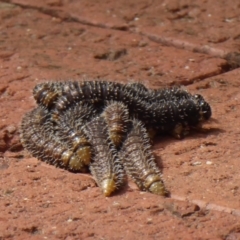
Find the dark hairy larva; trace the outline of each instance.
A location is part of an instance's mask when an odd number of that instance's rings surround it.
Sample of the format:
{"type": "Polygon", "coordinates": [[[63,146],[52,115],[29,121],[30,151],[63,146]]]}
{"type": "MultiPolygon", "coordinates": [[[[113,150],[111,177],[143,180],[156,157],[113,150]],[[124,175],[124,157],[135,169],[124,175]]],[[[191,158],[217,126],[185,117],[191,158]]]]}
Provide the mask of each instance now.
{"type": "Polygon", "coordinates": [[[192,96],[189,92],[184,89],[179,87],[175,87],[155,89],[150,89],[146,88],[143,84],[138,82],[136,82],[132,83],[126,84],[125,89],[125,93],[129,94],[138,100],[145,101],[150,104],[151,103],[157,102],[163,100],[168,100],[166,101],[174,100],[178,100],[184,98],[188,98],[192,96]]]}
{"type": "Polygon", "coordinates": [[[155,194],[162,195],[162,196],[166,195],[166,191],[164,185],[160,171],[156,164],[154,156],[151,150],[151,147],[147,131],[143,124],[139,120],[133,119],[132,122],[132,128],[127,136],[126,140],[124,142],[119,155],[122,161],[127,174],[131,177],[141,190],[151,192],[155,194]]]}
{"type": "Polygon", "coordinates": [[[49,82],[37,84],[33,91],[33,94],[38,106],[23,117],[21,127],[21,140],[24,147],[35,157],[50,164],[76,172],[85,172],[89,169],[105,196],[109,196],[122,187],[126,179],[126,174],[130,176],[140,189],[164,196],[167,194],[162,178],[160,170],[157,165],[151,147],[150,136],[164,133],[171,134],[177,138],[182,138],[193,128],[197,128],[212,116],[210,106],[200,94],[193,95],[181,88],[176,87],[159,89],[149,89],[140,82],[124,84],[113,82],[95,81],[86,81],[49,82]]]}
{"type": "Polygon", "coordinates": [[[84,82],[68,82],[64,85],[62,94],[56,102],[56,110],[59,114],[71,105],[73,105],[80,101],[85,101],[97,106],[100,108],[104,108],[106,101],[121,101],[127,106],[131,117],[137,118],[144,122],[147,127],[155,128],[161,132],[173,132],[175,128],[180,129],[178,126],[183,126],[182,129],[185,129],[196,126],[203,121],[209,119],[211,115],[211,108],[202,97],[200,102],[196,97],[201,95],[190,95],[187,91],[174,88],[170,89],[158,90],[156,94],[151,94],[151,90],[147,91],[142,87],[138,87],[130,84],[124,85],[119,83],[100,81],[86,81],[84,82]],[[146,96],[142,96],[143,92],[146,96]],[[137,89],[140,88],[141,92],[137,89]]]}
{"type": "Polygon", "coordinates": [[[192,96],[188,91],[183,88],[174,86],[176,87],[167,88],[155,89],[151,90],[149,94],[152,101],[153,102],[161,101],[162,99],[167,100],[173,100],[177,101],[177,100],[185,98],[186,99],[192,96]]]}
{"type": "Polygon", "coordinates": [[[125,179],[125,175],[123,167],[121,162],[118,157],[116,149],[108,137],[107,125],[103,117],[96,117],[90,122],[85,125],[83,129],[89,140],[92,146],[93,156],[92,162],[90,164],[90,170],[96,181],[98,185],[102,190],[105,196],[109,196],[123,185],[125,179]]]}
{"type": "Polygon", "coordinates": [[[56,109],[61,112],[63,110],[67,108],[67,107],[75,102],[78,102],[83,100],[93,104],[100,102],[104,103],[104,101],[124,98],[124,95],[122,89],[124,85],[123,84],[103,81],[85,81],[83,82],[67,82],[67,83],[63,88],[63,94],[58,100],[56,104],[56,109]]]}
{"type": "Polygon", "coordinates": [[[48,127],[52,124],[47,124],[50,120],[49,112],[43,107],[40,106],[25,115],[22,120],[21,127],[21,140],[24,147],[35,157],[50,164],[63,168],[74,171],[80,171],[85,172],[86,168],[82,162],[79,159],[77,155],[55,136],[52,134],[52,129],[48,127]]]}
{"type": "MultiPolygon", "coordinates": [[[[120,101],[124,103],[129,110],[131,117],[139,118],[142,121],[149,127],[153,127],[158,129],[162,132],[174,131],[175,126],[195,126],[205,120],[209,119],[211,115],[211,108],[201,96],[201,102],[197,100],[197,95],[192,95],[183,89],[175,87],[167,89],[149,90],[142,84],[138,83],[128,84],[125,85],[120,83],[101,81],[93,81],[75,82],[70,81],[61,85],[60,83],[56,83],[56,85],[48,83],[46,88],[61,89],[61,95],[54,99],[56,116],[69,107],[81,101],[87,102],[92,104],[98,108],[104,108],[106,101],[120,101]],[[177,119],[176,119],[180,112],[182,117],[177,119]],[[190,109],[187,113],[185,109],[189,108],[190,105],[190,109]],[[171,120],[166,124],[165,119],[171,120]]],[[[48,94],[44,91],[43,95],[40,90],[40,96],[48,96],[48,94]]],[[[42,97],[40,102],[48,102],[48,98],[44,101],[45,98],[42,97]]],[[[52,91],[48,93],[51,95],[52,91]]]]}
{"type": "Polygon", "coordinates": [[[64,112],[56,118],[56,115],[52,114],[53,121],[55,125],[56,134],[62,142],[65,142],[74,153],[78,156],[80,161],[85,165],[89,165],[91,160],[91,145],[85,135],[82,129],[87,122],[91,120],[95,115],[96,117],[96,112],[91,105],[85,103],[79,102],[75,106],[71,107],[64,112]]]}
{"type": "Polygon", "coordinates": [[[177,101],[170,101],[162,100],[161,103],[153,103],[149,106],[146,106],[146,112],[153,112],[152,117],[150,120],[147,118],[138,118],[143,120],[146,126],[151,126],[159,132],[161,133],[164,132],[170,133],[175,131],[176,127],[182,126],[182,129],[194,127],[209,119],[211,115],[211,109],[209,105],[203,99],[200,95],[194,95],[186,99],[184,98],[177,101]]]}
{"type": "MultiPolygon", "coordinates": [[[[59,122],[67,122],[67,124],[68,126],[77,130],[81,130],[84,124],[89,121],[93,119],[94,117],[98,115],[98,111],[91,105],[87,103],[83,102],[79,102],[72,106],[71,106],[65,111],[61,113],[58,118],[59,122]]],[[[54,115],[54,110],[53,113],[54,115]]]]}

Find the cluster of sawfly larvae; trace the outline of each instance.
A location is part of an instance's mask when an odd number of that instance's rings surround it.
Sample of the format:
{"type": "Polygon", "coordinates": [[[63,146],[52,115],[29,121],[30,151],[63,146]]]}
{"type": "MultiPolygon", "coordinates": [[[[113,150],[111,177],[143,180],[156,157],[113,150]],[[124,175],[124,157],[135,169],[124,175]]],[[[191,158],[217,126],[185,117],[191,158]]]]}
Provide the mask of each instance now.
{"type": "Polygon", "coordinates": [[[143,84],[139,83],[124,84],[104,81],[70,81],[66,82],[47,82],[36,85],[33,90],[33,94],[38,106],[23,117],[21,127],[21,140],[24,147],[35,157],[50,164],[75,172],[85,172],[89,170],[102,190],[105,196],[109,196],[122,187],[126,181],[128,175],[141,190],[164,196],[167,192],[164,185],[160,171],[156,163],[151,147],[151,135],[155,134],[168,133],[173,135],[177,138],[182,138],[188,133],[189,129],[198,127],[211,117],[211,108],[201,95],[192,95],[184,89],[175,87],[155,90],[146,88],[143,84]]]}

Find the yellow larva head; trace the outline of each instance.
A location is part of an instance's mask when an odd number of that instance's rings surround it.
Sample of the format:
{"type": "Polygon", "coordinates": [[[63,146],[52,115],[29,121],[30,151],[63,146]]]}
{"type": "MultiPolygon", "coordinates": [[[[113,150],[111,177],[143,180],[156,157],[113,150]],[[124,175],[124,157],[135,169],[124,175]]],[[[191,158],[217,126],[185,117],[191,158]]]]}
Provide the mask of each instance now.
{"type": "Polygon", "coordinates": [[[91,150],[90,146],[86,146],[86,147],[79,148],[76,152],[76,154],[78,157],[78,161],[85,165],[89,165],[91,160],[91,150]]]}
{"type": "Polygon", "coordinates": [[[105,196],[107,197],[111,195],[116,189],[116,185],[114,180],[112,179],[104,179],[101,184],[101,187],[105,196]]]}
{"type": "Polygon", "coordinates": [[[61,156],[61,159],[64,166],[67,166],[68,165],[71,158],[73,154],[73,152],[69,150],[67,150],[63,152],[61,156]]]}
{"type": "Polygon", "coordinates": [[[82,161],[81,162],[78,156],[74,154],[70,159],[69,163],[68,164],[68,168],[74,171],[78,171],[85,172],[85,166],[82,161]]]}

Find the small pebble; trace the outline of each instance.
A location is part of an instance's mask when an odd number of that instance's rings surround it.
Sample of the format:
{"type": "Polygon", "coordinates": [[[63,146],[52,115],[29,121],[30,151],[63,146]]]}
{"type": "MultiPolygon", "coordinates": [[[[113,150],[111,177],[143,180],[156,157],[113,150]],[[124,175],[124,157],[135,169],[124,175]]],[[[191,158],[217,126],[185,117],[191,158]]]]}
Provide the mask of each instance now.
{"type": "Polygon", "coordinates": [[[202,164],[202,163],[198,161],[191,164],[193,166],[197,166],[202,164]]]}
{"type": "Polygon", "coordinates": [[[206,161],[207,166],[208,165],[212,165],[212,162],[210,161],[206,161]]]}

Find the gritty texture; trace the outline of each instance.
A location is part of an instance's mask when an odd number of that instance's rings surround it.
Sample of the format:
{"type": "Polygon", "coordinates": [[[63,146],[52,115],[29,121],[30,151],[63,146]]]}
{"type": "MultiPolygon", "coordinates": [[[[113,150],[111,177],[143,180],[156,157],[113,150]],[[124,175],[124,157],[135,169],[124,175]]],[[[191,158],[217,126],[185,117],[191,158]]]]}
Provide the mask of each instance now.
{"type": "Polygon", "coordinates": [[[42,1],[24,0],[0,1],[0,4],[0,134],[0,195],[1,201],[0,238],[5,239],[190,239],[209,239],[228,240],[240,238],[239,226],[240,212],[239,167],[240,115],[239,108],[240,98],[239,87],[240,83],[239,54],[239,2],[232,0],[226,6],[226,1],[174,1],[152,1],[140,0],[136,6],[136,1],[102,1],[95,4],[88,1],[70,1],[48,0],[42,1]],[[131,181],[118,195],[108,198],[103,197],[91,176],[84,174],[75,174],[50,166],[31,157],[22,147],[19,140],[19,125],[24,114],[37,106],[31,94],[34,85],[47,80],[59,80],[76,79],[80,77],[101,78],[129,83],[136,81],[143,82],[146,86],[155,88],[171,85],[182,85],[192,93],[200,93],[211,105],[213,112],[212,120],[203,127],[204,131],[195,131],[181,141],[166,136],[155,139],[154,152],[157,156],[157,163],[163,169],[164,181],[171,194],[171,198],[164,199],[152,194],[139,192],[131,181]]]}

